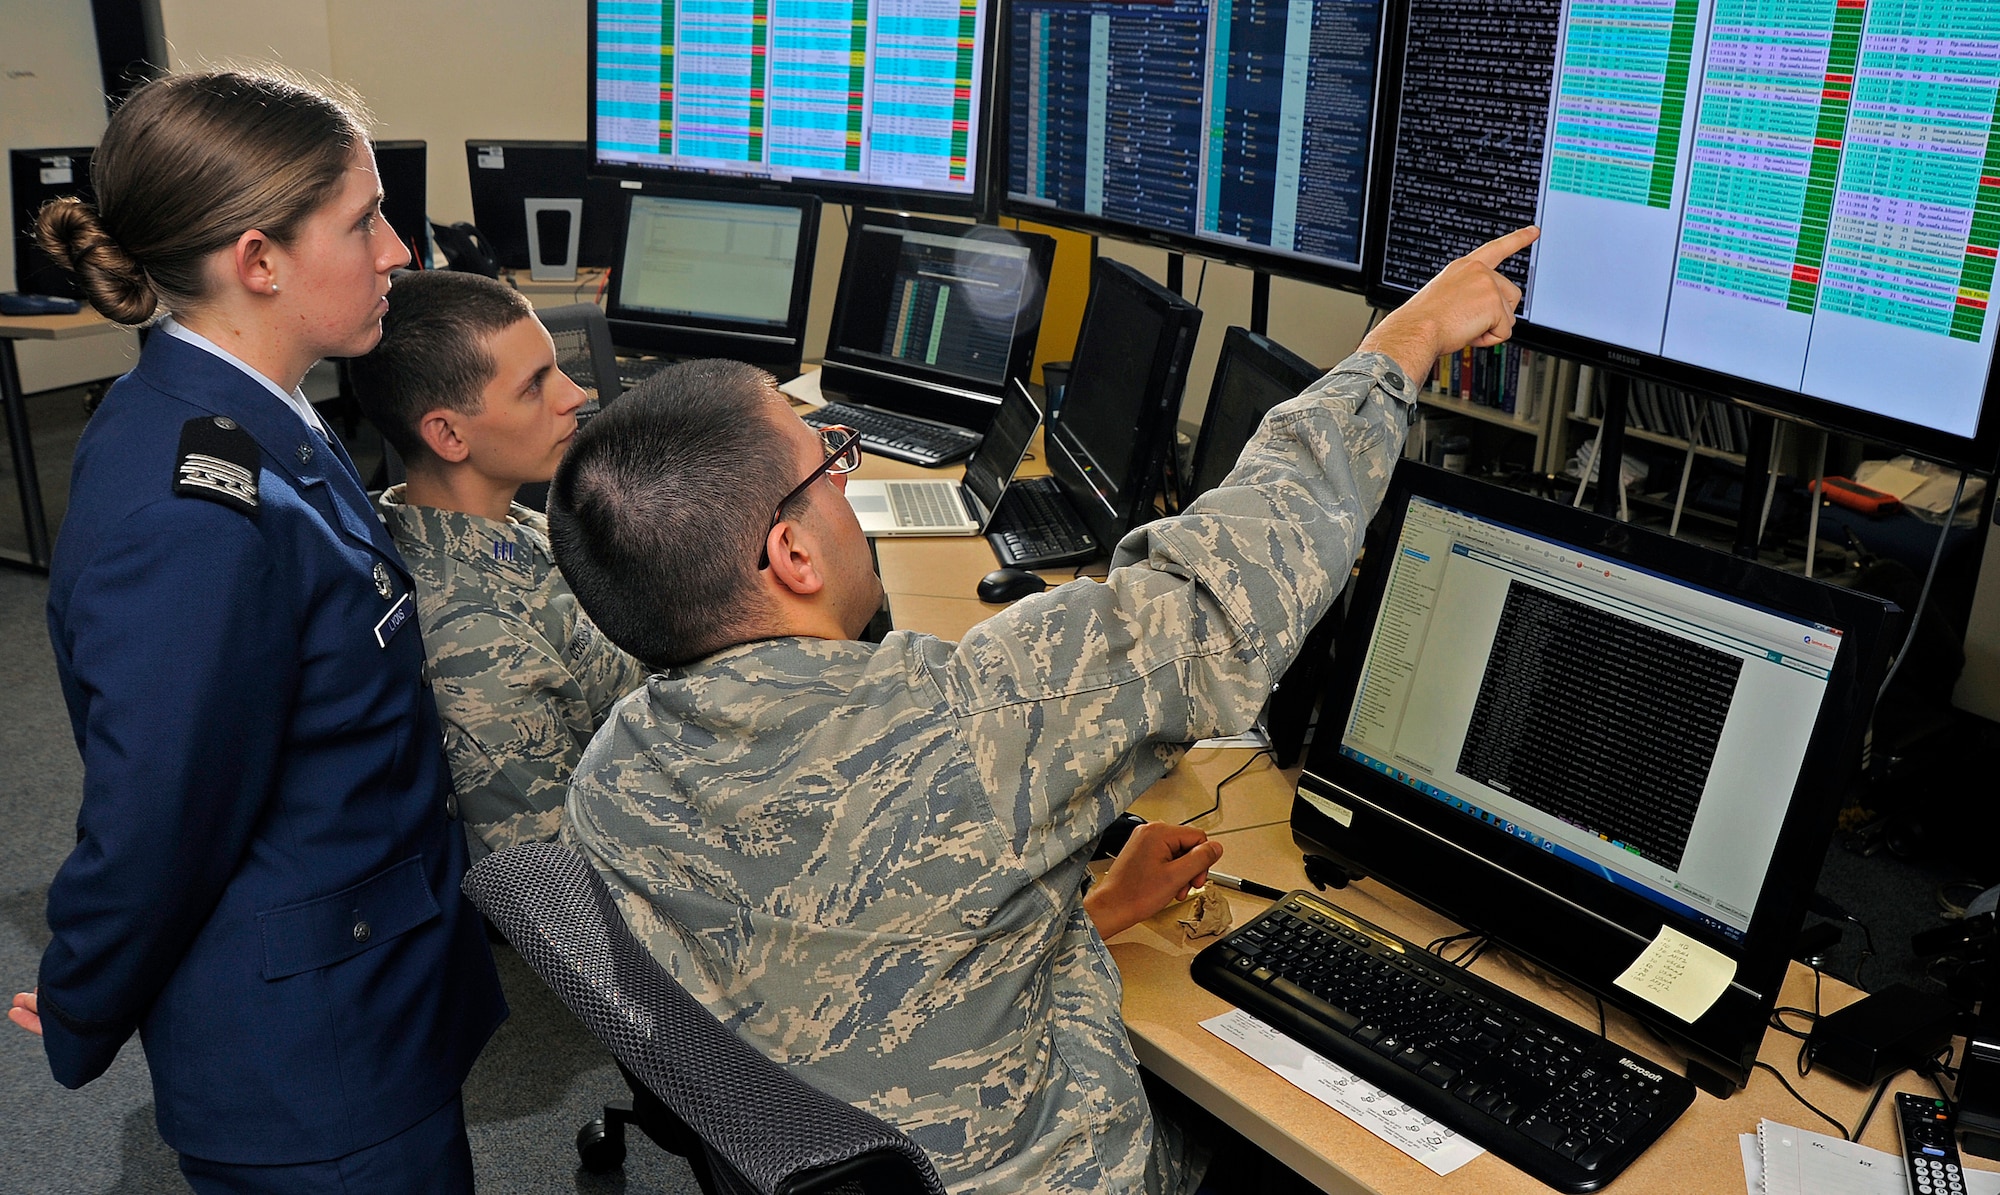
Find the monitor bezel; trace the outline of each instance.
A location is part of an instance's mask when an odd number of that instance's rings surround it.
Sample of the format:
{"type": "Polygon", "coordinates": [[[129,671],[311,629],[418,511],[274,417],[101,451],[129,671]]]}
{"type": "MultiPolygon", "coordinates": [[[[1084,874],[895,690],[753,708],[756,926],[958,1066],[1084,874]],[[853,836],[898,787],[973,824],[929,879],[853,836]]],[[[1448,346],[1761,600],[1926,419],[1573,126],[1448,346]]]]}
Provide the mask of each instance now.
{"type": "Polygon", "coordinates": [[[1341,754],[1340,748],[1390,570],[1380,563],[1360,570],[1324,693],[1320,733],[1308,754],[1290,818],[1295,839],[1307,853],[1328,856],[1479,932],[1629,1013],[1736,1085],[1746,1082],[1834,829],[1835,814],[1854,769],[1888,649],[1893,604],[1406,459],[1399,463],[1369,541],[1368,559],[1391,561],[1412,498],[1436,502],[1762,606],[1795,618],[1842,629],[1844,641],[1806,751],[1748,930],[1740,944],[1617,888],[1341,754]],[[1714,1006],[1691,1025],[1613,984],[1664,924],[1733,956],[1736,977],[1714,1006]]]}
{"type": "Polygon", "coordinates": [[[821,203],[816,196],[759,189],[723,189],[656,182],[625,191],[618,215],[613,264],[604,297],[604,309],[618,347],[685,357],[726,357],[796,375],[802,362],[813,279],[821,203]],[[794,209],[800,213],[799,249],[785,324],[780,331],[767,325],[696,316],[668,317],[622,304],[622,277],[633,199],[649,197],[794,209]]]}
{"type": "Polygon", "coordinates": [[[841,273],[822,357],[823,387],[868,390],[869,399],[917,415],[959,423],[983,432],[1000,403],[1010,380],[1029,376],[1041,328],[1056,249],[1055,240],[1043,234],[988,224],[935,219],[898,211],[864,209],[855,213],[848,227],[841,273]],[[908,361],[897,361],[841,347],[841,338],[869,229],[889,229],[965,239],[1014,243],[1028,249],[1031,280],[1042,290],[1030,305],[1033,317],[1016,328],[1005,371],[997,382],[983,383],[908,361]]]}
{"type": "Polygon", "coordinates": [[[1164,330],[1148,370],[1146,388],[1155,400],[1143,403],[1133,433],[1137,446],[1129,460],[1125,478],[1119,479],[1115,504],[1106,502],[1076,454],[1080,449],[1062,414],[1078,396],[1075,363],[1061,401],[1044,420],[1044,445],[1049,469],[1102,551],[1109,553],[1128,530],[1139,523],[1156,495],[1175,430],[1202,316],[1201,309],[1127,263],[1100,257],[1093,260],[1089,293],[1076,343],[1078,359],[1089,340],[1096,300],[1103,286],[1123,286],[1155,313],[1164,330]]]}
{"type": "MultiPolygon", "coordinates": [[[[1989,367],[1978,423],[1969,437],[1851,407],[1840,403],[1537,324],[1522,318],[1514,324],[1512,338],[1524,345],[1637,379],[1654,381],[1770,415],[1901,448],[1934,461],[1989,475],[2000,469],[2000,350],[1989,367]]],[[[1372,307],[1385,311],[1397,308],[1416,293],[1384,279],[1391,193],[1402,96],[1403,56],[1408,34],[1408,4],[1397,4],[1391,32],[1386,35],[1378,72],[1376,136],[1373,145],[1365,243],[1374,249],[1365,255],[1363,295],[1372,307]]],[[[1510,229],[1494,229],[1496,236],[1510,229]]]]}
{"type": "MultiPolygon", "coordinates": [[[[495,146],[508,150],[520,149],[533,151],[552,150],[582,152],[586,171],[578,177],[581,186],[578,196],[584,203],[585,223],[616,218],[606,207],[623,210],[616,197],[625,189],[615,181],[591,172],[588,167],[593,158],[591,143],[565,140],[507,138],[467,138],[464,143],[468,181],[468,198],[474,209],[474,223],[492,246],[503,267],[514,270],[530,269],[525,213],[520,234],[521,252],[517,255],[502,251],[513,247],[512,241],[502,242],[495,226],[479,225],[474,183],[482,175],[476,158],[480,147],[495,146]]],[[[586,253],[587,240],[580,238],[578,247],[579,267],[595,269],[608,267],[593,264],[586,253]]]]}
{"type": "Polygon", "coordinates": [[[1217,360],[1201,425],[1190,459],[1183,503],[1199,497],[1193,486],[1202,475],[1209,456],[1217,447],[1213,441],[1223,387],[1232,367],[1247,366],[1281,382],[1298,381],[1291,388],[1293,397],[1302,394],[1326,372],[1270,338],[1240,326],[1226,328],[1217,360]]]}
{"type": "Polygon", "coordinates": [[[1376,143],[1382,134],[1383,68],[1394,0],[1378,0],[1375,79],[1366,157],[1368,176],[1362,188],[1362,216],[1358,238],[1358,259],[1353,265],[1289,254],[1227,238],[1155,228],[1146,225],[1069,211],[1057,206],[1014,196],[1009,188],[1012,153],[1012,57],[1011,24],[1000,32],[996,58],[999,63],[994,87],[996,118],[994,136],[1000,147],[991,174],[995,208],[1002,215],[1045,226],[1159,248],[1271,276],[1287,278],[1356,294],[1366,292],[1370,253],[1375,243],[1369,235],[1375,193],[1376,143]]]}
{"type": "MultiPolygon", "coordinates": [[[[934,214],[978,217],[991,214],[991,171],[987,162],[998,130],[994,123],[994,54],[982,55],[979,78],[974,79],[975,93],[983,86],[986,99],[976,128],[967,129],[972,189],[965,194],[860,183],[842,183],[816,179],[779,179],[755,173],[734,173],[678,167],[656,166],[604,160],[597,150],[597,19],[599,0],[588,0],[586,19],[586,141],[593,175],[626,180],[731,188],[752,187],[813,195],[828,203],[862,207],[874,206],[934,214]]],[[[985,5],[986,45],[993,46],[1002,0],[978,0],[985,5]]]]}

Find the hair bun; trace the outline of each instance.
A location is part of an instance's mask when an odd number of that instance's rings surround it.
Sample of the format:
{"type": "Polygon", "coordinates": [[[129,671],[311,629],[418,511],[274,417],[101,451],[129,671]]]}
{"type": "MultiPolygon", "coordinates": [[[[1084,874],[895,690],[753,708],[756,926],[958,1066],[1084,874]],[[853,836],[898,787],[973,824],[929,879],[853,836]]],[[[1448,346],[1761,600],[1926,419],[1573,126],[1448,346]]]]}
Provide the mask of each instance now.
{"type": "Polygon", "coordinates": [[[37,242],[48,255],[75,275],[93,307],[112,321],[127,325],[142,325],[153,317],[158,307],[158,294],[143,269],[104,229],[94,208],[76,197],[61,197],[43,205],[37,220],[37,242]]]}

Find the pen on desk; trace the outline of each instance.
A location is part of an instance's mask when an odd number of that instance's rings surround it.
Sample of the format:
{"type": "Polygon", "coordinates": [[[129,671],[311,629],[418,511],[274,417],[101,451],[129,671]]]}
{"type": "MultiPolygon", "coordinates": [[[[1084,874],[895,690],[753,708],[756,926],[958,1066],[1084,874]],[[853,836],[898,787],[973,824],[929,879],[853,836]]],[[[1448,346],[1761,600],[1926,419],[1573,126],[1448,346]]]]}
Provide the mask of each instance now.
{"type": "Polygon", "coordinates": [[[1283,898],[1286,893],[1276,888],[1211,869],[1207,873],[1208,881],[1250,895],[1275,900],[1283,898]]]}

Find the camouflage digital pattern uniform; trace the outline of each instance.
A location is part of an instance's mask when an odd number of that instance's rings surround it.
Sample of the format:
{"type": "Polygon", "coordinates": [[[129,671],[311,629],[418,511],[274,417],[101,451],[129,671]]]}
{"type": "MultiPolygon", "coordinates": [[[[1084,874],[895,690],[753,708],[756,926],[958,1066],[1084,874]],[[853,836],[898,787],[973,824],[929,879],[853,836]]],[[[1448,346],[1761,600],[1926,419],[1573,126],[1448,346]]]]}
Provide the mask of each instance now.
{"type": "Polygon", "coordinates": [[[645,681],[647,670],[603,636],[582,610],[551,558],[544,515],[515,503],[506,522],[403,502],[404,486],[385,491],[377,506],[417,583],[418,611],[427,655],[426,670],[443,722],[446,754],[475,858],[519,843],[555,839],[571,771],[613,702],[645,681]]]}
{"type": "Polygon", "coordinates": [[[1387,356],[1358,354],[1269,417],[1226,482],[1180,515],[1133,531],[1120,546],[1107,582],[1078,581],[1020,602],[971,630],[960,644],[898,630],[879,645],[789,637],[743,644],[659,675],[618,704],[577,768],[562,834],[603,872],[632,928],[675,977],[736,1032],[822,1088],[900,1126],[932,1156],[954,1192],[1174,1192],[1193,1184],[1167,1134],[1156,1131],[1120,1017],[1120,977],[1080,903],[1090,846],[1116,814],[1170,769],[1190,740],[1244,730],[1341,586],[1401,449],[1412,388],[1387,356]]]}

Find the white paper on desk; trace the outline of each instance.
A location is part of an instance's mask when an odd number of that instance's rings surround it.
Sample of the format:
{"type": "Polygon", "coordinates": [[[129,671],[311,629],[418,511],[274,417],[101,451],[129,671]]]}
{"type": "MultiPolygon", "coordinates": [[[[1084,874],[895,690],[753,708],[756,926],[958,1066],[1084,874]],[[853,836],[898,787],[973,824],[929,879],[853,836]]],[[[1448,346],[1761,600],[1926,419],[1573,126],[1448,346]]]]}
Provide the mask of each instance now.
{"type": "Polygon", "coordinates": [[[1201,1023],[1203,1027],[1311,1096],[1338,1111],[1442,1177],[1483,1153],[1483,1149],[1245,1012],[1236,1009],[1201,1023]]]}
{"type": "Polygon", "coordinates": [[[1262,728],[1254,726],[1240,734],[1232,736],[1201,739],[1191,744],[1189,749],[1210,748],[1241,748],[1268,749],[1271,745],[1269,737],[1262,728]]]}
{"type": "MultiPolygon", "coordinates": [[[[1760,1121],[1758,1136],[1762,1147],[1764,1195],[1907,1195],[1902,1157],[1837,1138],[1767,1120],[1760,1121]]],[[[2000,1195],[2000,1173],[1967,1169],[1963,1171],[1967,1195],[2000,1195]]]]}
{"type": "Polygon", "coordinates": [[[1744,1167],[1747,1195],[1764,1195],[1764,1169],[1761,1143],[1757,1133],[1741,1133],[1739,1137],[1739,1149],[1744,1167]]]}
{"type": "Polygon", "coordinates": [[[808,368],[797,377],[779,385],[778,389],[787,396],[815,407],[824,407],[827,402],[820,389],[820,370],[816,367],[808,368]]]}
{"type": "Polygon", "coordinates": [[[1691,1024],[1716,1003],[1735,975],[1736,963],[1732,958],[1668,926],[1663,926],[1658,935],[1628,968],[1614,980],[1615,985],[1633,993],[1691,1024]]]}

